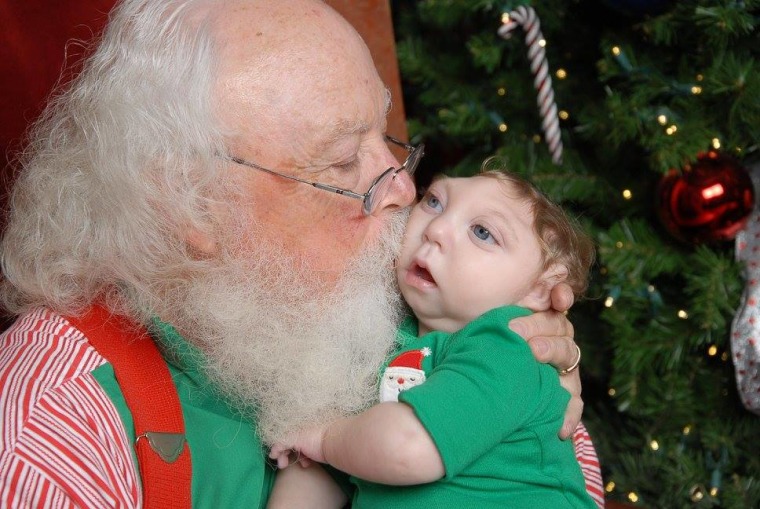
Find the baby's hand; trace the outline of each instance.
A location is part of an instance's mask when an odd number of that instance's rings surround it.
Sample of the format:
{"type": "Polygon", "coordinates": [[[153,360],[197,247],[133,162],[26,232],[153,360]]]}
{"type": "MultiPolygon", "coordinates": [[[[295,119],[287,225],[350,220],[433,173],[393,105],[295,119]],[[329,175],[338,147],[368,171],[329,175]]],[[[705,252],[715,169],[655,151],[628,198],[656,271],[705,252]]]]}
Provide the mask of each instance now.
{"type": "Polygon", "coordinates": [[[325,426],[319,426],[306,429],[285,437],[282,442],[275,443],[271,449],[269,455],[271,459],[276,460],[278,468],[282,469],[296,462],[300,463],[303,467],[307,467],[314,461],[324,463],[325,461],[323,450],[323,437],[325,426]]]}
{"type": "Polygon", "coordinates": [[[275,460],[279,469],[283,469],[294,463],[298,463],[303,467],[308,467],[312,463],[311,459],[301,454],[296,450],[281,443],[277,443],[270,449],[269,458],[275,460]]]}

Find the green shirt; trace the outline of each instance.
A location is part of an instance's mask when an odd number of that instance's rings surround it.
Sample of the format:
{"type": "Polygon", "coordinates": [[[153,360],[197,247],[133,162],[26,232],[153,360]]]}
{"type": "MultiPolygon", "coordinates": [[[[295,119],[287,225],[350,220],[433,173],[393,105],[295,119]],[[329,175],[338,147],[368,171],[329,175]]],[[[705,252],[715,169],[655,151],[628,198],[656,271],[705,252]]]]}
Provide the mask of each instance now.
{"type": "Polygon", "coordinates": [[[421,366],[426,378],[425,382],[400,393],[399,401],[410,405],[435,442],[445,467],[445,477],[433,483],[409,486],[388,486],[358,480],[353,509],[442,508],[597,508],[586,491],[583,476],[570,441],[561,441],[558,437],[569,395],[560,385],[556,370],[535,360],[526,342],[506,327],[512,318],[529,314],[527,309],[511,306],[491,310],[454,334],[435,331],[418,338],[416,322],[406,322],[399,334],[400,348],[395,355],[411,350],[424,350],[421,366]]]}
{"type": "MultiPolygon", "coordinates": [[[[235,411],[215,391],[203,373],[201,353],[187,342],[169,324],[157,323],[154,335],[165,352],[171,352],[165,356],[182,406],[188,444],[191,452],[192,468],[192,507],[197,508],[264,508],[272,488],[275,471],[265,462],[265,455],[255,430],[255,425],[235,411]]],[[[114,376],[111,364],[105,364],[93,373],[116,406],[129,436],[134,444],[135,435],[132,417],[114,376]]]]}

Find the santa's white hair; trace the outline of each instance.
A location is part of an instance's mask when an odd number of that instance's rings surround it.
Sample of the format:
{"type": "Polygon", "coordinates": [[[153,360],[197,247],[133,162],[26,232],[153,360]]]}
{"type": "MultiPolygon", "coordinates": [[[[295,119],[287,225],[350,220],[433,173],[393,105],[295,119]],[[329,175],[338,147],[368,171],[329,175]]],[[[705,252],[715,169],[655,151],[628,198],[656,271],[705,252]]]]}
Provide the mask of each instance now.
{"type": "MultiPolygon", "coordinates": [[[[256,410],[260,434],[268,443],[300,424],[360,409],[372,400],[375,371],[393,340],[399,305],[389,269],[404,217],[389,223],[386,241],[370,246],[353,261],[334,287],[325,288],[295,260],[285,257],[278,246],[258,245],[255,253],[229,249],[217,257],[200,256],[186,244],[185,232],[196,231],[210,235],[230,225],[219,225],[218,217],[233,217],[239,184],[217,155],[224,152],[224,134],[211,103],[217,58],[211,29],[203,14],[221,0],[125,0],[116,7],[101,41],[75,80],[54,97],[31,133],[28,149],[22,154],[1,249],[3,278],[0,299],[6,311],[15,314],[43,305],[65,315],[78,315],[96,300],[144,325],[156,316],[172,324],[208,356],[208,374],[239,407],[256,410]]],[[[230,237],[240,233],[230,226],[230,237]]]]}

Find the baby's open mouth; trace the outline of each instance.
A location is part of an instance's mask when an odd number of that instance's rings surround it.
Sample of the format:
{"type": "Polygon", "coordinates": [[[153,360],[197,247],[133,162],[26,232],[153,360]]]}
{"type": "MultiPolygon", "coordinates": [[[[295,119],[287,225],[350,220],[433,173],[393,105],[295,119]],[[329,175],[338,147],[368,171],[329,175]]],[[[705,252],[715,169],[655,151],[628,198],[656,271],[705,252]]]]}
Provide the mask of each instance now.
{"type": "Polygon", "coordinates": [[[428,282],[435,283],[435,281],[429,271],[425,268],[415,263],[411,269],[414,275],[428,282]]]}

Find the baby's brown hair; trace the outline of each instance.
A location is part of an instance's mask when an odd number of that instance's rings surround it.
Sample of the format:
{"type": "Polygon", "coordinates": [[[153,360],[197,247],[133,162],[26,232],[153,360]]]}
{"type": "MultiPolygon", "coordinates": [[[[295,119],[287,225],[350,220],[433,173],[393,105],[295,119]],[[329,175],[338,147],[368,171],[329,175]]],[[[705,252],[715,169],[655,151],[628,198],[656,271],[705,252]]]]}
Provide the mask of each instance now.
{"type": "Polygon", "coordinates": [[[533,215],[533,227],[539,240],[543,257],[542,271],[556,264],[564,265],[568,271],[566,282],[572,289],[576,297],[581,297],[588,287],[589,273],[595,259],[595,246],[590,236],[585,232],[576,219],[550,200],[532,184],[519,175],[494,167],[493,161],[484,162],[482,172],[475,176],[496,179],[510,185],[508,191],[516,194],[517,199],[523,199],[530,204],[533,215]]]}

